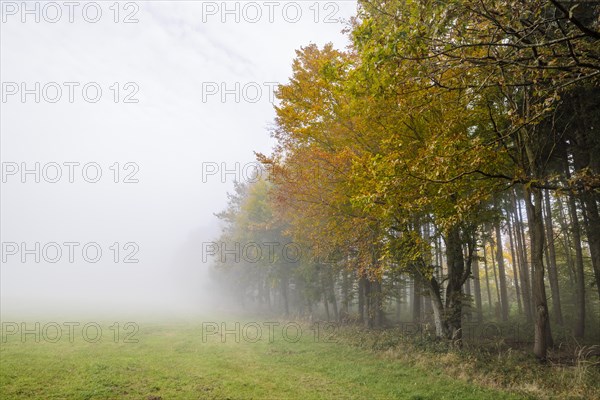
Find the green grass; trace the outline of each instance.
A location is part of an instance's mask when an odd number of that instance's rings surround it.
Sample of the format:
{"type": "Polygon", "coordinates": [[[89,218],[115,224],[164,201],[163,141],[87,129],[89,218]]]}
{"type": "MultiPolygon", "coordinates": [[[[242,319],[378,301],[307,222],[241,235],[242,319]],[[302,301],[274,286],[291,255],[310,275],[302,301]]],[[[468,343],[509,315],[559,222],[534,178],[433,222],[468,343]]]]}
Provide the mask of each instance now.
{"type": "Polygon", "coordinates": [[[142,325],[137,335],[138,343],[115,343],[107,327],[102,341],[90,344],[77,335],[71,344],[65,336],[57,343],[44,342],[36,343],[30,335],[24,344],[18,335],[9,336],[0,349],[0,399],[291,399],[502,399],[525,398],[495,390],[481,388],[474,384],[451,378],[440,369],[433,367],[424,368],[374,352],[343,343],[326,343],[325,336],[316,341],[311,331],[304,327],[302,338],[295,343],[285,340],[277,327],[271,344],[265,327],[262,340],[252,344],[242,340],[237,344],[233,335],[226,336],[224,344],[220,335],[213,335],[203,340],[201,325],[142,325]]]}

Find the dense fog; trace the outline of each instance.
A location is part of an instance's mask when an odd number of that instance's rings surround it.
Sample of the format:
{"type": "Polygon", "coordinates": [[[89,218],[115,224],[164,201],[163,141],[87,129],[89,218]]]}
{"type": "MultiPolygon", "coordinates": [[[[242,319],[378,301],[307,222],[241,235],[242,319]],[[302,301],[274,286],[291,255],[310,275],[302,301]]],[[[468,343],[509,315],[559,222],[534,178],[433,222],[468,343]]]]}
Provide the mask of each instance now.
{"type": "Polygon", "coordinates": [[[37,3],[3,2],[1,41],[2,106],[0,120],[2,173],[1,208],[2,263],[1,274],[1,310],[3,316],[41,315],[47,317],[70,315],[195,315],[220,308],[219,292],[208,279],[209,260],[202,262],[202,243],[216,239],[221,230],[214,214],[226,207],[227,192],[233,190],[233,180],[245,181],[255,159],[253,151],[268,152],[273,144],[268,133],[274,117],[272,92],[277,84],[288,80],[295,49],[312,42],[322,45],[331,41],[344,48],[348,39],[341,33],[346,21],[357,10],[354,2],[335,3],[335,8],[315,10],[309,3],[297,2],[293,8],[257,3],[261,18],[243,3],[199,2],[158,2],[118,3],[118,10],[103,2],[91,7],[37,3]]]}

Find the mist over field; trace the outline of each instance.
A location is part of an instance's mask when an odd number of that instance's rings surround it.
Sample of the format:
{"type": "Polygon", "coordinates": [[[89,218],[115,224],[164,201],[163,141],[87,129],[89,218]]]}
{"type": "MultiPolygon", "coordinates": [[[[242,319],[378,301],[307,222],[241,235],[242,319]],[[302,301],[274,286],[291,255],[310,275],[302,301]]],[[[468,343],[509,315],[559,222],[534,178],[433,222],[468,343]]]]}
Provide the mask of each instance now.
{"type": "Polygon", "coordinates": [[[507,0],[409,1],[405,0],[43,1],[0,1],[0,399],[153,400],[180,399],[569,399],[600,400],[600,32],[600,3],[591,1],[507,0]]]}
{"type": "Polygon", "coordinates": [[[98,3],[102,15],[96,23],[96,6],[85,8],[85,2],[73,7],[71,24],[69,7],[58,2],[61,18],[56,22],[56,10],[41,3],[4,2],[0,44],[2,53],[0,68],[3,85],[1,129],[2,190],[1,199],[1,236],[4,247],[0,280],[0,305],[3,316],[37,315],[51,318],[75,313],[90,317],[99,314],[145,315],[144,316],[200,315],[222,309],[228,299],[219,297],[220,291],[211,285],[208,273],[212,260],[202,261],[202,242],[213,241],[220,233],[219,221],[213,214],[225,208],[227,192],[233,190],[233,182],[247,179],[245,165],[255,163],[253,151],[268,152],[273,144],[267,131],[274,119],[274,86],[286,82],[296,47],[312,42],[320,45],[333,41],[342,47],[348,43],[341,31],[344,25],[336,20],[347,19],[355,13],[355,2],[335,3],[335,22],[325,23],[308,8],[311,4],[293,3],[294,8],[282,15],[283,3],[266,9],[262,2],[257,9],[263,16],[257,20],[243,2],[231,3],[228,15],[220,2],[118,2],[118,11],[110,3],[98,3]],[[83,255],[83,246],[93,242],[89,258],[94,258],[97,246],[103,253],[98,261],[88,262],[83,255]],[[42,253],[48,243],[59,243],[62,256],[55,263],[55,245],[47,249],[47,258],[42,253]],[[74,258],[69,260],[70,247],[65,242],[79,243],[72,246],[74,258]],[[130,253],[135,263],[123,262],[130,253]],[[292,12],[299,6],[300,19],[292,12]],[[96,86],[102,90],[96,101],[96,86]],[[111,249],[116,241],[121,251],[111,249]],[[24,263],[21,255],[30,249],[24,263]]]}

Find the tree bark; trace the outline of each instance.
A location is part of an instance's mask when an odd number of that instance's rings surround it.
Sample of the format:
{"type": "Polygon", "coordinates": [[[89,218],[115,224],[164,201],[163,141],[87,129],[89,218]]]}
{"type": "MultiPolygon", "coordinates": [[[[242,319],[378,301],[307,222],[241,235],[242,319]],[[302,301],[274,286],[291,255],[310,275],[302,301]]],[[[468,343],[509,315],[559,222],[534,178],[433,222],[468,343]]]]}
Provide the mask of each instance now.
{"type": "Polygon", "coordinates": [[[342,318],[345,319],[349,314],[350,292],[349,288],[350,284],[349,282],[350,280],[348,276],[348,271],[344,269],[342,272],[342,295],[341,310],[342,318]]]}
{"type": "Polygon", "coordinates": [[[471,296],[471,290],[470,279],[467,279],[464,284],[464,288],[465,298],[467,301],[467,307],[464,307],[464,314],[466,315],[467,321],[469,321],[470,322],[472,318],[472,314],[471,309],[472,311],[471,303],[472,305],[471,296]]]}
{"type": "Polygon", "coordinates": [[[540,189],[532,188],[525,188],[525,197],[527,216],[529,224],[531,249],[531,262],[533,270],[533,299],[535,310],[534,349],[534,354],[541,360],[546,360],[547,352],[551,339],[544,280],[543,250],[544,238],[544,233],[542,209],[542,195],[540,189]]]}
{"type": "Polygon", "coordinates": [[[517,212],[515,215],[516,218],[514,226],[516,231],[517,245],[521,260],[520,265],[520,272],[522,295],[523,305],[527,322],[533,322],[533,312],[531,290],[531,286],[529,278],[526,247],[523,229],[523,222],[520,201],[517,201],[516,194],[513,193],[513,206],[517,212]]]}
{"type": "Polygon", "coordinates": [[[448,336],[447,330],[447,326],[444,320],[444,306],[441,297],[441,290],[437,281],[434,276],[430,281],[429,290],[432,303],[433,315],[434,319],[434,323],[436,331],[436,337],[441,338],[448,336]]]}
{"type": "Polygon", "coordinates": [[[373,321],[372,326],[378,328],[382,327],[384,324],[382,289],[382,285],[380,280],[376,279],[376,280],[372,282],[372,298],[371,303],[372,309],[371,313],[373,317],[373,321]]]}
{"type": "Polygon", "coordinates": [[[595,280],[597,292],[600,300],[600,217],[597,203],[593,196],[588,193],[583,193],[581,196],[585,219],[585,225],[589,246],[592,264],[595,280]]]}
{"type": "MultiPolygon", "coordinates": [[[[576,338],[583,338],[585,329],[585,284],[581,232],[575,197],[572,193],[569,193],[567,202],[569,213],[571,230],[575,252],[575,281],[576,285],[575,298],[575,317],[573,333],[576,338]]],[[[563,159],[565,178],[570,181],[571,176],[568,158],[565,151],[563,159]]]]}
{"type": "Polygon", "coordinates": [[[548,274],[551,292],[553,314],[557,324],[562,325],[563,321],[561,306],[558,278],[556,259],[556,251],[554,237],[554,232],[552,220],[550,197],[549,191],[547,189],[544,194],[545,206],[545,217],[546,241],[548,252],[548,257],[549,261],[548,266],[548,274]]]}
{"type": "Polygon", "coordinates": [[[464,259],[459,227],[456,226],[451,228],[446,236],[446,250],[448,269],[448,283],[446,289],[446,322],[447,320],[449,338],[453,340],[458,346],[462,346],[462,310],[463,296],[462,289],[464,281],[464,259]]]}
{"type": "Polygon", "coordinates": [[[518,271],[519,268],[518,261],[515,249],[515,243],[513,231],[511,221],[511,213],[507,210],[506,214],[507,222],[507,226],[509,237],[509,243],[511,252],[511,256],[512,262],[511,262],[515,284],[516,294],[517,299],[518,311],[519,315],[522,315],[523,311],[521,297],[521,291],[519,282],[518,271]]]}
{"type": "Polygon", "coordinates": [[[417,323],[421,323],[421,301],[422,293],[421,295],[422,288],[421,283],[419,279],[413,279],[412,304],[412,312],[413,322],[417,323]]]}
{"type": "MultiPolygon", "coordinates": [[[[600,174],[600,140],[594,126],[598,120],[594,102],[589,101],[591,97],[598,98],[599,92],[597,88],[591,88],[586,91],[576,93],[572,101],[574,114],[580,116],[574,120],[576,128],[573,136],[572,154],[575,169],[579,171],[588,168],[595,174],[600,174]],[[596,117],[595,121],[592,115],[596,117]]],[[[584,218],[584,225],[587,236],[597,292],[600,298],[600,217],[598,207],[599,195],[589,190],[581,190],[577,194],[582,206],[584,218]]]]}
{"type": "Polygon", "coordinates": [[[358,309],[359,323],[364,324],[365,322],[365,283],[366,279],[362,274],[359,278],[358,283],[358,309]]]}
{"type": "Polygon", "coordinates": [[[502,320],[506,322],[509,316],[509,309],[507,288],[505,268],[504,263],[504,259],[500,221],[497,221],[495,225],[496,243],[496,257],[498,265],[499,278],[500,288],[500,300],[502,320]]]}
{"type": "Polygon", "coordinates": [[[328,290],[328,286],[323,271],[321,271],[321,285],[323,301],[324,306],[326,314],[327,321],[330,321],[331,319],[329,307],[329,303],[328,299],[329,295],[328,290]]]}
{"type": "Polygon", "coordinates": [[[571,223],[571,229],[575,251],[575,281],[576,285],[575,300],[576,313],[573,333],[575,337],[580,338],[584,337],[585,325],[585,285],[583,259],[583,254],[581,244],[580,227],[574,195],[569,194],[568,205],[571,223]]]}
{"type": "Polygon", "coordinates": [[[479,268],[479,261],[475,251],[475,256],[473,262],[473,276],[475,303],[476,308],[477,322],[482,322],[483,318],[482,313],[482,303],[481,290],[479,268]]]}
{"type": "Polygon", "coordinates": [[[484,240],[483,245],[483,257],[485,274],[485,278],[486,288],[488,300],[488,307],[490,311],[493,309],[491,293],[489,282],[489,278],[488,267],[487,259],[486,244],[484,240]]]}
{"type": "Polygon", "coordinates": [[[328,268],[328,284],[330,300],[333,310],[334,320],[339,322],[340,321],[340,317],[337,302],[337,298],[335,294],[335,282],[334,278],[333,273],[330,268],[329,270],[328,268]]]}
{"type": "Polygon", "coordinates": [[[399,323],[400,322],[401,318],[401,312],[402,296],[403,294],[401,280],[399,279],[396,283],[397,287],[396,288],[396,306],[395,310],[396,314],[396,319],[399,323]]]}
{"type": "Polygon", "coordinates": [[[498,280],[498,276],[496,267],[495,258],[495,250],[493,240],[490,240],[490,247],[492,267],[493,274],[496,294],[496,298],[497,302],[495,303],[494,312],[496,318],[501,318],[501,310],[502,304],[501,306],[500,288],[498,280]]]}
{"type": "Polygon", "coordinates": [[[373,328],[373,324],[374,320],[372,313],[372,301],[373,303],[372,293],[371,282],[367,277],[364,282],[364,297],[365,305],[366,317],[364,321],[366,328],[373,328]]]}

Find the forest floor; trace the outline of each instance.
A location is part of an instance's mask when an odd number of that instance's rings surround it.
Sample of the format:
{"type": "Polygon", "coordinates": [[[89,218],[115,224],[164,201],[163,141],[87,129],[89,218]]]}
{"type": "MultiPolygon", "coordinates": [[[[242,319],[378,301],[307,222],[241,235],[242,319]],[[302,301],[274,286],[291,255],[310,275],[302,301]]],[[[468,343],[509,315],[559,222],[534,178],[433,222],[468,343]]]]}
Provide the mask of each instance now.
{"type": "MultiPolygon", "coordinates": [[[[497,370],[481,364],[477,359],[415,346],[407,347],[391,339],[390,332],[367,336],[363,331],[322,325],[301,325],[294,323],[242,322],[237,329],[233,321],[223,327],[220,321],[213,323],[143,324],[132,337],[133,327],[101,325],[102,337],[97,340],[97,326],[91,326],[85,335],[80,325],[70,332],[63,325],[61,338],[56,341],[56,326],[41,325],[40,334],[10,334],[15,327],[5,327],[0,345],[0,399],[129,399],[156,400],[181,399],[495,399],[550,398],[553,394],[537,383],[508,385],[498,381],[497,370]]],[[[590,370],[554,377],[563,384],[588,386],[587,380],[596,378],[590,370]],[[565,380],[579,376],[579,382],[565,380]]],[[[521,375],[531,374],[532,361],[519,359],[519,367],[508,357],[498,360],[500,368],[523,368],[521,375]]],[[[593,391],[572,390],[567,397],[564,388],[555,390],[559,398],[588,398],[593,391]]]]}

